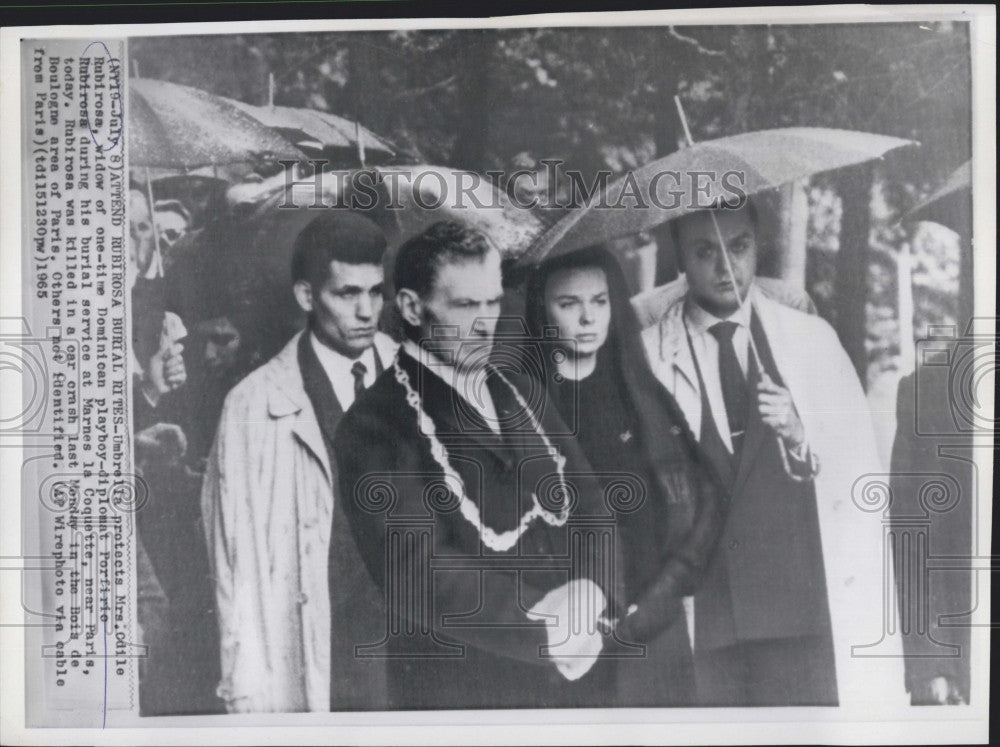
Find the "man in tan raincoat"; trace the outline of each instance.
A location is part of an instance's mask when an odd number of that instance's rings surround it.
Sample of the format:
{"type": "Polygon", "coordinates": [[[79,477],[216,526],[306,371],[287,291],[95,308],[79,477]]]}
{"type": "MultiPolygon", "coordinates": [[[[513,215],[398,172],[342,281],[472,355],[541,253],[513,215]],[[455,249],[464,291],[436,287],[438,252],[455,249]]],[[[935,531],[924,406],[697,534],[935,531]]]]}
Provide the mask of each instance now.
{"type": "Polygon", "coordinates": [[[674,223],[689,292],[668,305],[642,335],[655,375],[674,396],[693,431],[732,491],[725,529],[709,571],[689,607],[699,702],[704,705],[737,706],[839,705],[877,710],[906,704],[901,643],[895,627],[893,572],[885,543],[878,477],[881,473],[868,406],[851,363],[830,326],[820,318],[780,304],[759,291],[754,280],[757,264],[756,217],[751,207],[715,210],[718,230],[706,210],[674,223]],[[734,274],[728,271],[722,252],[726,250],[734,274]]]}
{"type": "Polygon", "coordinates": [[[203,483],[202,509],[215,582],[221,638],[222,679],[218,691],[230,712],[317,711],[387,707],[383,661],[355,658],[354,647],[379,634],[385,624],[379,596],[365,571],[342,513],[331,437],[340,419],[359,393],[392,363],[396,345],[376,328],[382,304],[384,234],[366,218],[340,211],[316,218],[295,241],[292,272],[296,300],[309,317],[308,328],[294,336],[281,352],[238,384],[227,397],[203,483]]]}

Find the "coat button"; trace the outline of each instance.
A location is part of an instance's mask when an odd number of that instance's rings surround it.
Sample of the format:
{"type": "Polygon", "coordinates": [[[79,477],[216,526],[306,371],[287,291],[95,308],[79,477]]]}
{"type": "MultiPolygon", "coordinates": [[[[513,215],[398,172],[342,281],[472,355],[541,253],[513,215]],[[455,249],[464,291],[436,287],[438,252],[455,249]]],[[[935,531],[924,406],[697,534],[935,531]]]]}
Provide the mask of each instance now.
{"type": "Polygon", "coordinates": [[[298,603],[301,605],[305,605],[308,601],[308,595],[301,591],[298,596],[298,603]]]}
{"type": "Polygon", "coordinates": [[[729,548],[732,549],[736,549],[738,548],[740,544],[738,540],[732,540],[729,544],[729,548]]]}
{"type": "Polygon", "coordinates": [[[843,503],[843,501],[841,500],[837,500],[833,502],[832,507],[834,511],[838,511],[841,507],[843,503]]]}
{"type": "Polygon", "coordinates": [[[845,586],[851,586],[854,582],[856,577],[852,576],[845,579],[845,586]]]}

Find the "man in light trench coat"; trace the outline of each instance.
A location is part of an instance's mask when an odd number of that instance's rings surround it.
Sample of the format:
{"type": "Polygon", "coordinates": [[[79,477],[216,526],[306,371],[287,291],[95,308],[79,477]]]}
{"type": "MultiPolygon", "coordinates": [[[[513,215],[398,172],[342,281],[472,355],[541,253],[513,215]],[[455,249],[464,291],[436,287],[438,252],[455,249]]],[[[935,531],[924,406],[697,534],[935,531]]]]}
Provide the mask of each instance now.
{"type": "Polygon", "coordinates": [[[226,400],[203,484],[202,509],[215,582],[221,638],[222,679],[218,691],[230,712],[324,711],[386,708],[384,661],[355,657],[353,644],[380,636],[385,623],[381,598],[368,577],[342,512],[332,440],[337,424],[356,396],[392,363],[397,345],[376,329],[382,305],[384,234],[366,218],[342,211],[332,211],[310,222],[295,241],[292,266],[293,288],[297,302],[308,315],[308,328],[294,336],[281,352],[238,384],[226,400]]]}
{"type": "Polygon", "coordinates": [[[901,644],[892,630],[895,619],[892,568],[883,541],[883,508],[871,483],[882,474],[867,403],[852,365],[831,327],[822,319],[776,302],[756,288],[757,222],[752,206],[714,211],[736,279],[735,288],[723,260],[719,237],[708,211],[696,212],[672,224],[686,276],[687,292],[668,305],[642,336],[655,374],[676,399],[692,429],[733,491],[724,533],[703,584],[689,606],[699,703],[722,706],[840,705],[874,709],[906,703],[901,644]]]}

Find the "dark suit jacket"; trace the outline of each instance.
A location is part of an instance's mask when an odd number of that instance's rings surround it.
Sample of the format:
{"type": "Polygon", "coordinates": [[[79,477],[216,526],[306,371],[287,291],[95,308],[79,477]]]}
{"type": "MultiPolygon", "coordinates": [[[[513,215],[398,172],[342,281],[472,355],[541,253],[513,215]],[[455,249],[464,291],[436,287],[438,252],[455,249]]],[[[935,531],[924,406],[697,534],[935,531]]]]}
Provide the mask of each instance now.
{"type": "MultiPolygon", "coordinates": [[[[570,521],[560,528],[535,518],[512,550],[497,553],[482,543],[476,527],[460,512],[455,496],[442,481],[443,470],[432,457],[428,438],[419,430],[417,417],[391,367],[362,395],[342,420],[335,439],[343,503],[364,561],[375,582],[385,591],[388,610],[385,632],[360,654],[387,657],[391,705],[400,708],[546,707],[584,705],[601,698],[589,684],[590,674],[573,684],[564,679],[543,653],[548,640],[542,623],[528,621],[525,613],[549,591],[578,576],[597,580],[609,598],[614,596],[606,551],[599,542],[586,542],[586,533],[613,526],[613,519],[578,447],[572,443],[561,443],[573,505],[570,521]]],[[[408,374],[449,455],[485,525],[498,532],[511,530],[531,507],[532,492],[550,508],[557,483],[554,462],[506,387],[494,380],[489,389],[501,420],[508,418],[503,438],[495,434],[450,385],[402,351],[398,363],[408,374]]],[[[539,416],[546,432],[566,431],[550,407],[539,416]]],[[[515,382],[523,393],[531,384],[522,379],[515,382]]]]}
{"type": "MultiPolygon", "coordinates": [[[[714,558],[695,597],[695,650],[722,648],[740,642],[812,636],[831,635],[815,490],[812,481],[794,481],[785,471],[776,434],[758,417],[755,397],[748,398],[744,441],[739,459],[731,458],[716,430],[702,384],[704,416],[699,442],[720,474],[728,478],[731,495],[725,527],[714,558]]],[[[772,381],[784,385],[773,360],[768,342],[755,316],[751,324],[757,349],[772,381]]],[[[757,374],[752,371],[748,381],[756,382],[757,374]]]]}
{"type": "Polygon", "coordinates": [[[922,366],[919,373],[921,387],[917,388],[914,373],[902,378],[898,387],[897,430],[891,461],[892,502],[889,509],[893,520],[896,578],[899,587],[907,686],[912,694],[938,675],[951,678],[967,700],[970,694],[970,630],[961,617],[975,606],[971,593],[971,573],[967,568],[928,573],[920,547],[930,557],[971,558],[976,494],[971,454],[972,434],[959,432],[952,418],[949,394],[951,366],[922,366]],[[935,483],[944,487],[948,498],[935,505],[924,492],[935,483]],[[908,534],[909,542],[901,541],[908,534]]]}

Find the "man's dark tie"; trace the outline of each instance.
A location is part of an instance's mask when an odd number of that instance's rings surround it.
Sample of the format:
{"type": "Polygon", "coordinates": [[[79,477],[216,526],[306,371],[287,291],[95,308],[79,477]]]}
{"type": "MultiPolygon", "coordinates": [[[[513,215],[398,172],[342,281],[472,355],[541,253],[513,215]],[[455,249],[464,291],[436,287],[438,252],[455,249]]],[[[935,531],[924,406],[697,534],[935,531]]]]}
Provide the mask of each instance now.
{"type": "Polygon", "coordinates": [[[364,378],[367,372],[367,368],[363,362],[359,360],[354,362],[351,368],[351,372],[354,378],[354,390],[355,398],[358,398],[365,389],[364,378]]]}
{"type": "Polygon", "coordinates": [[[733,336],[738,326],[735,322],[724,321],[714,324],[709,330],[719,343],[719,370],[723,396],[732,442],[734,455],[739,455],[745,431],[748,402],[747,383],[739,363],[733,343],[733,336]]]}

